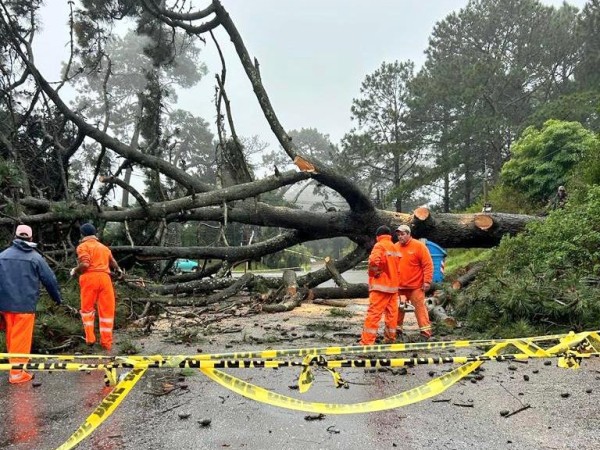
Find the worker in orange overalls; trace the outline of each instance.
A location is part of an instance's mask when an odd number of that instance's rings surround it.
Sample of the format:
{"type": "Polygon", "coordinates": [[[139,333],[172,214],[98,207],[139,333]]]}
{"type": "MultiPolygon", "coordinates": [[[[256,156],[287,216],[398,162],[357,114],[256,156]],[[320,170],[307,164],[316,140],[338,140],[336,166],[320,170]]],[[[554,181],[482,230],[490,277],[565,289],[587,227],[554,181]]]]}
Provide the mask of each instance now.
{"type": "Polygon", "coordinates": [[[376,231],[376,242],[370,254],[368,262],[369,290],[369,304],[363,330],[361,336],[360,345],[371,345],[375,343],[380,320],[383,315],[385,319],[384,338],[384,343],[395,343],[398,314],[398,255],[397,250],[391,238],[391,229],[383,224],[376,231]]]}
{"type": "MultiPolygon", "coordinates": [[[[34,327],[36,306],[39,299],[39,288],[41,282],[55,302],[60,305],[62,300],[58,284],[55,275],[39,253],[35,249],[38,244],[32,243],[32,228],[26,225],[20,225],[16,228],[15,237],[10,248],[0,253],[0,315],[3,319],[6,333],[6,343],[8,353],[30,354],[34,327]]],[[[9,383],[14,384],[29,382],[34,375],[20,369],[9,371],[9,383]]],[[[24,364],[28,362],[28,358],[10,358],[9,363],[14,364],[24,364]]]]}
{"type": "MultiPolygon", "coordinates": [[[[399,254],[399,296],[406,296],[407,300],[414,306],[421,340],[428,341],[432,335],[432,329],[427,308],[425,302],[425,293],[430,289],[433,276],[433,262],[429,251],[424,243],[412,238],[410,226],[401,224],[396,231],[398,241],[395,245],[399,254]]],[[[398,315],[398,333],[403,334],[402,327],[405,314],[404,309],[400,308],[398,315]]]]}
{"type": "Polygon", "coordinates": [[[80,228],[82,238],[76,250],[79,265],[71,270],[71,276],[80,275],[79,279],[81,302],[81,308],[80,312],[84,328],[86,343],[91,346],[97,341],[94,330],[95,312],[97,306],[99,320],[100,344],[105,350],[110,351],[112,347],[115,309],[115,297],[110,272],[110,268],[114,269],[121,278],[123,273],[108,247],[100,243],[96,235],[96,228],[90,223],[85,223],[80,228]]]}

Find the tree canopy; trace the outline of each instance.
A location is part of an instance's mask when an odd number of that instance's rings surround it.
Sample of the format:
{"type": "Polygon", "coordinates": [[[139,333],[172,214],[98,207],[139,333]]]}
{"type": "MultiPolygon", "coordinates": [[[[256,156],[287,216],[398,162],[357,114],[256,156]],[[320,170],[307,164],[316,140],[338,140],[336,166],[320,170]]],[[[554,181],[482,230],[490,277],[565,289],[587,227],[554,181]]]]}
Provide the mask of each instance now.
{"type": "Polygon", "coordinates": [[[502,168],[502,178],[505,183],[523,193],[533,202],[544,202],[554,194],[558,186],[566,184],[572,170],[584,157],[588,152],[598,154],[600,148],[597,136],[577,122],[565,122],[550,120],[545,123],[541,130],[531,127],[526,129],[519,140],[514,143],[511,149],[512,157],[502,168]]]}
{"type": "MultiPolygon", "coordinates": [[[[339,147],[331,143],[326,130],[308,127],[290,131],[279,120],[261,76],[259,61],[251,55],[231,17],[219,0],[203,2],[204,8],[191,7],[187,2],[146,0],[84,0],[70,3],[70,54],[59,82],[50,81],[36,64],[31,43],[38,38],[40,2],[0,0],[0,27],[2,54],[0,121],[0,226],[7,240],[17,222],[30,222],[48,250],[63,262],[72,258],[78,224],[89,219],[115,237],[121,257],[142,264],[154,258],[171,262],[178,257],[219,260],[225,271],[228,265],[273,254],[307,242],[343,237],[353,242],[341,267],[361,259],[373,243],[373,231],[382,224],[412,223],[416,236],[430,238],[445,246],[494,246],[504,235],[518,233],[533,218],[515,214],[496,214],[482,227],[479,216],[452,214],[474,204],[489,183],[495,183],[522,130],[554,111],[544,106],[580,95],[592,106],[596,93],[589,68],[583,71],[582,59],[594,54],[596,1],[581,13],[567,4],[555,9],[533,0],[475,0],[438,22],[432,33],[424,66],[416,72],[412,61],[383,62],[372,74],[367,74],[350,109],[357,127],[349,131],[339,147]],[[251,165],[252,152],[263,150],[259,139],[240,136],[235,128],[235,106],[228,96],[228,63],[223,56],[221,72],[215,75],[215,130],[212,134],[207,120],[177,108],[177,90],[203,81],[206,71],[200,50],[203,45],[232,45],[269,126],[280,146],[259,171],[251,165]],[[296,208],[284,194],[288,186],[309,183],[319,199],[335,198],[335,204],[309,211],[296,208]],[[413,207],[427,202],[432,214],[412,215],[413,207]],[[221,43],[212,31],[218,28],[227,34],[221,43]],[[191,240],[209,245],[182,246],[191,240]],[[71,98],[66,87],[75,88],[76,98],[71,98]],[[142,176],[143,188],[132,181],[142,176]],[[113,193],[123,191],[120,200],[113,193]]],[[[553,137],[559,158],[551,161],[555,175],[590,153],[591,138],[577,143],[577,132],[561,141],[559,132],[553,137]]],[[[522,149],[535,135],[530,129],[523,138],[522,149]]],[[[519,164],[521,150],[516,145],[514,166],[519,164]]],[[[589,116],[583,107],[579,116],[589,116]]]]}

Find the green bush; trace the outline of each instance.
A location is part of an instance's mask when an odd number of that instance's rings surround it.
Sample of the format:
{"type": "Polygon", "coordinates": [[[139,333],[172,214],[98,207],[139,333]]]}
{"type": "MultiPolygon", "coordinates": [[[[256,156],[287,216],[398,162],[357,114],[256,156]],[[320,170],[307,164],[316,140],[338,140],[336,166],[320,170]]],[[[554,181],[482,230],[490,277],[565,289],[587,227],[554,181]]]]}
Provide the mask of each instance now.
{"type": "Polygon", "coordinates": [[[592,186],[582,203],[570,201],[565,208],[551,212],[546,219],[530,223],[525,232],[515,237],[504,238],[475,282],[460,295],[456,304],[457,315],[466,319],[467,325],[471,330],[489,335],[504,337],[515,332],[544,332],[550,330],[570,330],[597,329],[600,322],[600,289],[580,281],[585,277],[599,277],[600,270],[600,186],[592,186]]]}
{"type": "Polygon", "coordinates": [[[567,122],[555,120],[548,120],[539,131],[534,127],[528,127],[511,147],[512,158],[502,166],[501,176],[504,183],[520,192],[534,202],[545,202],[553,195],[558,185],[565,184],[569,173],[591,152],[596,153],[599,145],[598,139],[593,132],[586,129],[578,122],[567,122]]]}

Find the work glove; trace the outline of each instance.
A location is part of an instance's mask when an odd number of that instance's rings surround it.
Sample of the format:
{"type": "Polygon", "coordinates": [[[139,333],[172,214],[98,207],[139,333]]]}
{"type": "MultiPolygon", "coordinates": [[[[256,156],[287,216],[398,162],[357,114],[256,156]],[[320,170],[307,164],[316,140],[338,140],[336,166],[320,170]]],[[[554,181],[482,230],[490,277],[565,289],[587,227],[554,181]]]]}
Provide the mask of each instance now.
{"type": "Polygon", "coordinates": [[[76,268],[72,268],[70,271],[70,277],[73,278],[76,276],[76,268]]]}

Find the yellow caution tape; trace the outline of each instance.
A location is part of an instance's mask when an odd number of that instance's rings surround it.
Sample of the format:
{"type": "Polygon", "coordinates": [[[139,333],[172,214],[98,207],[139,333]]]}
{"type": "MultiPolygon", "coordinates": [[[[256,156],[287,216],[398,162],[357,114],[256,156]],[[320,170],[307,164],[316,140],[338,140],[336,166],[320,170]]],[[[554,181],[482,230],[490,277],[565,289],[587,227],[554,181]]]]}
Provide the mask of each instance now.
{"type": "MultiPolygon", "coordinates": [[[[221,359],[237,359],[260,358],[270,359],[285,356],[297,356],[301,357],[309,355],[338,355],[346,353],[368,353],[414,351],[425,350],[439,350],[453,348],[466,348],[476,346],[491,346],[503,343],[525,342],[530,343],[564,339],[568,337],[581,340],[593,335],[598,336],[599,331],[551,335],[522,338],[475,340],[440,341],[431,342],[386,344],[382,345],[357,346],[323,347],[292,349],[285,349],[277,350],[273,349],[257,351],[223,353],[190,355],[188,358],[200,360],[221,359]]],[[[159,360],[165,358],[161,355],[147,356],[139,356],[135,355],[124,357],[111,357],[104,355],[57,355],[0,353],[0,360],[12,357],[27,357],[33,359],[49,359],[66,360],[89,359],[101,359],[105,360],[120,359],[132,360],[149,359],[159,360]]]]}
{"type": "Polygon", "coordinates": [[[123,400],[129,393],[145,372],[146,368],[138,368],[130,371],[103,400],[100,404],[85,421],[69,438],[65,443],[60,446],[57,450],[67,450],[73,448],[89,435],[105,421],[114,411],[123,400]]]}
{"type": "Polygon", "coordinates": [[[568,350],[575,345],[584,343],[593,347],[594,351],[600,351],[600,331],[562,334],[506,339],[442,341],[418,343],[336,347],[322,347],[295,349],[269,350],[242,352],[189,355],[162,356],[162,355],[114,357],[99,355],[53,355],[0,353],[0,362],[9,358],[52,359],[63,361],[75,361],[79,359],[98,359],[106,361],[120,361],[125,362],[119,367],[136,367],[141,360],[145,366],[151,362],[157,362],[161,368],[167,365],[177,366],[177,362],[166,362],[180,359],[202,361],[220,359],[240,360],[255,358],[271,359],[286,356],[295,356],[302,357],[310,355],[340,355],[346,353],[369,353],[438,350],[454,348],[466,348],[476,346],[491,346],[504,343],[514,345],[520,349],[527,347],[531,350],[525,353],[536,353],[541,356],[549,352],[553,354],[560,353],[558,349],[568,350]],[[544,351],[535,342],[553,341],[560,340],[561,342],[550,349],[544,351]]]}
{"type": "Polygon", "coordinates": [[[316,358],[311,355],[309,355],[304,358],[303,363],[302,362],[303,367],[300,375],[298,384],[300,394],[308,391],[314,381],[314,375],[311,370],[311,365],[316,358]]]}
{"type": "MultiPolygon", "coordinates": [[[[53,362],[49,363],[22,363],[16,364],[4,363],[0,364],[0,371],[3,371],[17,369],[35,371],[80,371],[103,370],[111,370],[118,367],[125,367],[117,363],[101,364],[73,363],[56,363],[53,362]]],[[[128,368],[133,368],[133,366],[125,366],[128,368]]]]}
{"type": "MultiPolygon", "coordinates": [[[[480,356],[476,362],[469,362],[440,377],[436,378],[425,384],[393,396],[387,398],[354,404],[336,404],[313,402],[307,402],[280,394],[275,393],[220,371],[212,369],[200,369],[204,374],[224,387],[250,399],[279,407],[308,412],[327,414],[348,414],[372,412],[396,408],[425,400],[441,393],[480,366],[487,360],[506,360],[506,355],[497,355],[501,351],[510,345],[514,345],[526,353],[512,356],[518,358],[559,356],[575,345],[581,344],[589,335],[594,334],[586,343],[595,348],[594,344],[600,345],[600,337],[595,333],[581,333],[577,335],[571,333],[562,338],[560,343],[546,350],[534,344],[520,340],[501,343],[496,345],[486,353],[480,356]]],[[[571,351],[565,356],[560,356],[559,363],[563,367],[579,367],[578,362],[584,356],[598,355],[598,352],[582,354],[571,351]]],[[[439,360],[439,358],[427,358],[426,361],[439,360]]],[[[309,367],[307,359],[303,363],[305,367],[309,367]]],[[[406,360],[396,360],[403,365],[406,360]]],[[[343,361],[331,361],[334,363],[343,361]]]]}
{"type": "MultiPolygon", "coordinates": [[[[323,355],[315,356],[308,355],[304,359],[301,364],[303,368],[299,378],[299,393],[306,393],[314,381],[314,375],[310,367],[315,366],[326,369],[333,377],[335,387],[337,388],[349,386],[342,378],[340,374],[330,367],[330,362],[326,360],[323,355]]],[[[346,360],[351,365],[359,361],[346,360]]],[[[294,363],[292,360],[290,363],[294,363]]]]}
{"type": "MultiPolygon", "coordinates": [[[[516,353],[517,354],[458,356],[399,358],[337,359],[329,361],[322,356],[318,358],[310,356],[308,363],[304,361],[258,360],[236,360],[192,361],[184,360],[177,365],[173,364],[146,363],[141,361],[135,364],[114,362],[109,364],[45,363],[0,364],[0,371],[17,370],[62,371],[79,371],[102,370],[111,372],[118,368],[182,368],[215,369],[277,369],[291,367],[317,367],[327,369],[352,368],[386,368],[407,366],[411,367],[423,365],[460,364],[479,361],[497,361],[501,362],[517,360],[526,360],[534,358],[565,358],[564,354],[551,354],[539,356],[534,354],[516,353]]],[[[594,357],[600,357],[600,352],[582,353],[572,351],[568,353],[568,358],[580,359],[594,357]]],[[[336,370],[330,370],[337,388],[345,384],[336,370]]]]}
{"type": "MultiPolygon", "coordinates": [[[[107,372],[111,372],[118,368],[130,369],[135,368],[161,368],[252,369],[277,369],[291,367],[302,367],[304,372],[304,368],[317,367],[327,369],[350,368],[378,368],[425,365],[458,364],[479,361],[500,361],[523,360],[534,358],[555,358],[563,355],[554,355],[550,354],[541,356],[530,354],[519,353],[490,356],[479,355],[469,356],[453,356],[402,358],[337,359],[328,361],[322,355],[318,358],[313,356],[308,356],[308,362],[292,360],[288,361],[276,360],[213,360],[203,361],[183,360],[177,364],[162,364],[158,362],[147,362],[141,361],[133,363],[112,362],[108,364],[62,363],[34,363],[0,364],[0,371],[16,370],[41,371],[80,371],[103,370],[107,372]]],[[[572,357],[580,358],[588,358],[592,356],[600,356],[599,352],[587,353],[571,352],[572,357]]],[[[336,386],[340,385],[338,376],[333,370],[332,374],[336,386]]]]}
{"type": "MultiPolygon", "coordinates": [[[[558,360],[558,367],[572,369],[577,369],[580,367],[580,363],[583,355],[575,352],[567,352],[566,356],[561,356],[558,360]]],[[[584,356],[592,355],[589,353],[584,356]]]]}
{"type": "MultiPolygon", "coordinates": [[[[278,350],[274,349],[257,351],[205,354],[191,355],[192,359],[199,360],[222,359],[243,359],[258,358],[271,359],[286,356],[294,356],[303,357],[309,355],[334,355],[362,353],[400,352],[409,351],[440,350],[454,348],[466,348],[476,346],[493,346],[498,344],[520,342],[538,342],[560,340],[570,335],[568,334],[558,334],[554,335],[540,336],[516,339],[467,340],[426,342],[418,343],[406,343],[360,346],[326,347],[322,347],[295,349],[284,349],[278,350]]],[[[600,333],[599,332],[587,332],[579,333],[584,340],[588,335],[600,333]]],[[[597,350],[600,351],[600,345],[597,350]]]]}
{"type": "MultiPolygon", "coordinates": [[[[274,406],[306,412],[328,414],[349,414],[373,412],[397,408],[425,400],[440,394],[480,366],[484,361],[479,361],[460,366],[448,373],[434,379],[425,384],[387,398],[352,404],[339,404],[304,401],[280,394],[275,393],[215,369],[199,369],[205,375],[222,386],[247,398],[274,406]]],[[[500,343],[484,354],[484,356],[492,356],[506,346],[500,343]]]]}
{"type": "Polygon", "coordinates": [[[105,386],[114,386],[117,384],[118,376],[115,368],[105,368],[104,371],[105,371],[104,376],[104,382],[105,386]]]}
{"type": "MultiPolygon", "coordinates": [[[[559,366],[577,368],[582,358],[600,355],[600,336],[597,331],[517,339],[437,342],[372,346],[330,347],[304,349],[270,350],[255,352],[231,353],[185,356],[160,356],[106,357],[102,355],[37,355],[0,353],[0,361],[16,357],[70,361],[87,358],[109,360],[109,363],[53,363],[0,364],[0,370],[19,368],[38,370],[85,370],[104,369],[107,383],[116,383],[116,367],[134,367],[59,450],[72,448],[95,430],[118,406],[149,367],[197,367],[206,375],[223,386],[248,398],[276,406],[310,412],[333,414],[363,413],[396,408],[427,399],[439,394],[476,369],[486,361],[495,360],[559,357],[559,366]],[[348,386],[333,368],[342,367],[392,367],[397,366],[442,363],[465,363],[458,368],[423,385],[387,398],[354,404],[335,404],[307,402],[272,392],[222,372],[215,368],[260,368],[294,366],[302,365],[307,380],[314,377],[310,371],[311,366],[324,367],[332,374],[337,387],[348,386]],[[469,347],[474,345],[493,345],[492,349],[480,356],[458,357],[339,360],[327,361],[322,355],[338,355],[342,353],[386,352],[469,347]],[[279,356],[306,356],[302,362],[292,361],[272,361],[279,356]],[[499,355],[510,344],[524,353],[509,355],[499,355]],[[545,350],[534,342],[560,340],[553,346],[545,350]],[[271,358],[265,361],[250,361],[243,358],[271,358]]],[[[313,381],[306,382],[306,391],[313,381]]]]}
{"type": "Polygon", "coordinates": [[[335,387],[338,388],[345,387],[343,388],[348,388],[348,383],[344,380],[342,378],[340,374],[333,369],[328,367],[324,368],[332,375],[334,382],[335,387]]]}

